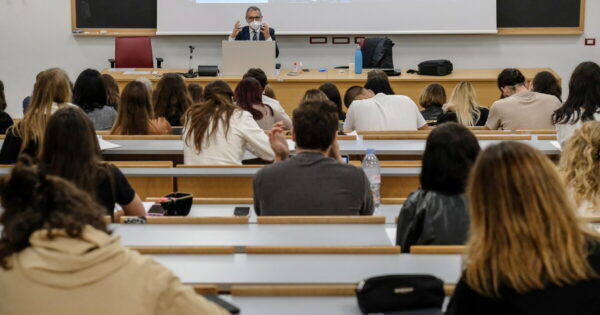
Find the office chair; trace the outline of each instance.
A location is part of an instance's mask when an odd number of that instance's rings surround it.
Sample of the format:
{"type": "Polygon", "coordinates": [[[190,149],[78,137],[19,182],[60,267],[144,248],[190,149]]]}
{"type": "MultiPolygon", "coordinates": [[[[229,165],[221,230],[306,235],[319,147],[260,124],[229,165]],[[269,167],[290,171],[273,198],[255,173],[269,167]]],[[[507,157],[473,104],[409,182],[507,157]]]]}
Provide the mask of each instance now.
{"type": "MultiPolygon", "coordinates": [[[[111,68],[154,68],[152,47],[151,38],[149,37],[115,37],[115,58],[107,60],[111,63],[111,68]]],[[[157,69],[162,67],[163,58],[156,58],[157,64],[157,69]]]]}

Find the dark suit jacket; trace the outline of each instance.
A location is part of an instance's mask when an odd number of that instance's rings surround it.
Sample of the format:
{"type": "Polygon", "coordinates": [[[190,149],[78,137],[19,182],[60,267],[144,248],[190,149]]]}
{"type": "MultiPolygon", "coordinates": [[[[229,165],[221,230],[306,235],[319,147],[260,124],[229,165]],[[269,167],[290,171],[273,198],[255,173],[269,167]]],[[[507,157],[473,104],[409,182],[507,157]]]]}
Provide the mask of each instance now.
{"type": "MultiPolygon", "coordinates": [[[[250,34],[251,34],[249,25],[242,28],[242,30],[238,34],[235,39],[236,40],[249,40],[251,39],[250,34]]],[[[276,41],[276,37],[274,28],[269,28],[269,32],[271,37],[273,41],[276,41]]],[[[263,41],[266,40],[264,35],[263,33],[259,31],[259,40],[263,41]]],[[[277,43],[276,45],[276,57],[280,56],[279,55],[279,51],[277,43]]]]}

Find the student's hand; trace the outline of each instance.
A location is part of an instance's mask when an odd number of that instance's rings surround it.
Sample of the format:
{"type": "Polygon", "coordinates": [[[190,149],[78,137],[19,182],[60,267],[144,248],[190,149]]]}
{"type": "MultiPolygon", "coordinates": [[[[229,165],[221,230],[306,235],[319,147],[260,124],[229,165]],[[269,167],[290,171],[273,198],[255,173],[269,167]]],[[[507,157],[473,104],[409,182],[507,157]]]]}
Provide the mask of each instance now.
{"type": "Polygon", "coordinates": [[[271,37],[270,32],[270,28],[268,24],[266,23],[262,23],[262,27],[261,30],[265,38],[265,40],[267,40],[271,37]]]}
{"type": "Polygon", "coordinates": [[[272,148],[274,152],[276,157],[276,161],[281,161],[287,159],[289,152],[289,148],[286,139],[284,135],[284,125],[282,122],[278,122],[272,126],[274,127],[268,132],[269,141],[272,148]]]}
{"type": "Polygon", "coordinates": [[[231,37],[234,38],[241,32],[241,24],[239,20],[235,23],[234,28],[231,34],[231,37]]]}

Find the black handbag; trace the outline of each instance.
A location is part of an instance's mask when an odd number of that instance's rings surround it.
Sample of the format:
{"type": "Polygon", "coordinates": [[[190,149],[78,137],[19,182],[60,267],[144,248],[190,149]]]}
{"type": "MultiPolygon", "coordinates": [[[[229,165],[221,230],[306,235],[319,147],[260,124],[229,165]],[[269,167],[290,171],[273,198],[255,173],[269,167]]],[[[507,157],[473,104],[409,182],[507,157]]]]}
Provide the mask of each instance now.
{"type": "Polygon", "coordinates": [[[409,73],[416,73],[420,75],[440,76],[444,76],[453,73],[453,64],[448,60],[441,60],[432,60],[421,62],[418,66],[419,71],[411,70],[406,71],[409,73]]]}
{"type": "Polygon", "coordinates": [[[363,314],[374,313],[380,313],[422,309],[441,309],[445,298],[444,285],[443,281],[433,276],[427,275],[388,275],[367,279],[359,283],[356,292],[359,307],[363,314]]]}

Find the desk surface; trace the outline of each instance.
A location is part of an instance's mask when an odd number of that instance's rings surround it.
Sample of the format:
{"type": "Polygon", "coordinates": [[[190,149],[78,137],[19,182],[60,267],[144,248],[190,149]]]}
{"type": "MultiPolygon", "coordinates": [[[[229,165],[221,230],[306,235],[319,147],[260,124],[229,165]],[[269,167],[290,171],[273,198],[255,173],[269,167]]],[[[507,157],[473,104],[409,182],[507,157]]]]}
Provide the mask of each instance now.
{"type": "MultiPolygon", "coordinates": [[[[234,216],[234,211],[235,207],[250,207],[250,224],[256,223],[256,216],[254,210],[253,205],[248,205],[240,204],[236,205],[232,204],[226,205],[216,205],[194,204],[189,215],[191,217],[220,217],[224,216],[229,217],[234,216]]],[[[399,213],[402,205],[398,204],[383,204],[375,210],[374,216],[382,216],[386,217],[386,224],[395,224],[395,220],[399,213]]]]}
{"type": "MultiPolygon", "coordinates": [[[[351,73],[346,70],[330,69],[324,72],[320,72],[316,69],[312,69],[297,76],[289,76],[290,69],[284,69],[276,73],[268,76],[269,81],[276,82],[313,82],[336,81],[365,81],[368,73],[371,69],[365,69],[362,74],[351,73]]],[[[394,82],[409,81],[424,81],[428,82],[433,80],[440,81],[491,81],[496,82],[498,74],[504,69],[501,68],[459,68],[454,70],[452,74],[440,77],[414,74],[408,74],[404,69],[401,76],[390,77],[390,81],[394,82]]],[[[162,74],[172,72],[186,73],[189,70],[182,68],[146,69],[134,69],[140,72],[156,72],[154,73],[135,73],[127,74],[117,69],[105,69],[102,73],[110,74],[118,81],[131,81],[141,76],[146,77],[153,81],[159,81],[162,74]]],[[[240,81],[242,76],[225,76],[221,75],[217,77],[201,77],[186,79],[186,81],[210,82],[218,79],[226,81],[240,81]]],[[[551,68],[520,68],[526,78],[531,80],[538,72],[545,71],[551,71],[557,78],[561,78],[551,68]]]]}
{"type": "MultiPolygon", "coordinates": [[[[376,149],[376,153],[382,155],[423,155],[426,140],[339,140],[340,150],[343,155],[357,155],[364,154],[368,148],[372,148],[376,149]]],[[[102,153],[109,155],[141,154],[148,155],[172,155],[183,154],[183,144],[181,140],[113,140],[112,142],[121,146],[120,148],[106,150],[102,153]]],[[[549,141],[545,140],[532,140],[530,141],[521,141],[534,147],[547,155],[556,155],[560,154],[560,150],[549,141]]],[[[482,148],[502,141],[486,140],[481,140],[480,144],[482,148]]]]}
{"type": "Polygon", "coordinates": [[[412,255],[408,254],[386,255],[265,255],[233,254],[231,255],[152,255],[156,260],[174,272],[184,283],[197,284],[209,283],[225,286],[236,284],[353,284],[370,277],[391,274],[428,274],[433,275],[450,284],[457,283],[461,273],[461,255],[412,255]]]}
{"type": "Polygon", "coordinates": [[[141,225],[115,224],[110,227],[121,239],[123,245],[128,246],[277,246],[390,246],[395,244],[388,236],[388,232],[395,237],[395,231],[396,225],[390,224],[366,225],[310,225],[306,224],[298,225],[261,225],[257,224],[227,225],[141,225]]]}

